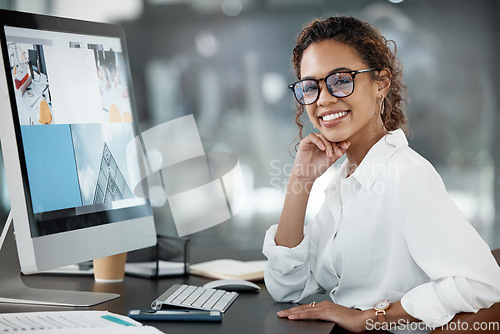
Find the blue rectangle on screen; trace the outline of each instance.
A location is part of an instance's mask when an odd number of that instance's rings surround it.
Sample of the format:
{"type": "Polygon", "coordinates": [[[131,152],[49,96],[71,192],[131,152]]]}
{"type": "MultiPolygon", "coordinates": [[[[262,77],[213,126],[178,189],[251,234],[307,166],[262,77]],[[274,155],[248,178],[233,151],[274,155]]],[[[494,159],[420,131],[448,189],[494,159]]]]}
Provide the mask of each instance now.
{"type": "Polygon", "coordinates": [[[25,155],[30,189],[34,213],[37,213],[77,207],[82,205],[71,134],[69,125],[65,124],[59,125],[37,125],[21,126],[21,130],[25,155]]]}

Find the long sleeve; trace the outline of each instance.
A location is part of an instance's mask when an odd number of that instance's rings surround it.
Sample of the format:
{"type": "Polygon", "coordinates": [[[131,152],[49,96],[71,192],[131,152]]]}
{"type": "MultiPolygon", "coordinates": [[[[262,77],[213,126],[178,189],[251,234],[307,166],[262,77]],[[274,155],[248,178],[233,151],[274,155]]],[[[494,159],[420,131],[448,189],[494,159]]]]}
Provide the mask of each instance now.
{"type": "Polygon", "coordinates": [[[420,162],[414,165],[401,170],[395,191],[396,195],[401,199],[398,206],[403,220],[403,232],[411,255],[416,264],[430,277],[430,282],[417,286],[405,294],[401,300],[403,308],[414,317],[420,319],[431,327],[442,326],[451,320],[456,313],[465,312],[477,312],[478,309],[490,307],[494,303],[500,301],[500,270],[487,245],[465,218],[450,198],[440,177],[431,165],[426,162],[420,162]]]}
{"type": "Polygon", "coordinates": [[[279,302],[297,302],[306,297],[320,290],[318,283],[314,279],[310,270],[310,264],[308,250],[309,237],[307,233],[300,245],[293,248],[289,248],[281,246],[277,246],[274,241],[277,225],[273,225],[266,233],[264,244],[263,253],[268,259],[268,264],[265,269],[264,276],[266,286],[269,292],[274,299],[279,302]]]}
{"type": "MultiPolygon", "coordinates": [[[[265,280],[266,286],[269,292],[274,299],[279,302],[297,302],[314,293],[324,293],[325,289],[318,283],[318,270],[315,269],[317,265],[322,266],[324,261],[323,256],[327,256],[324,251],[318,253],[318,248],[324,250],[324,236],[328,233],[329,226],[332,226],[331,215],[328,206],[324,205],[318,214],[315,221],[307,225],[304,229],[304,238],[300,244],[295,247],[291,248],[276,245],[275,240],[277,225],[273,225],[267,232],[264,240],[263,251],[264,255],[268,258],[268,264],[265,270],[265,280]]],[[[337,278],[334,274],[326,278],[331,282],[337,278]]]]}

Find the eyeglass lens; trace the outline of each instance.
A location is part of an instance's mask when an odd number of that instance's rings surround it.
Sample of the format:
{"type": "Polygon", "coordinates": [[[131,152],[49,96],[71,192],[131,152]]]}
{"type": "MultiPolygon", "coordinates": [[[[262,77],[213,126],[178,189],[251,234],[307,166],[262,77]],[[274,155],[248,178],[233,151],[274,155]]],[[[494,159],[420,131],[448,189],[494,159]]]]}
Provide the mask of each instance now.
{"type": "MultiPolygon", "coordinates": [[[[341,98],[352,94],[354,86],[354,81],[352,75],[349,73],[333,73],[325,78],[327,88],[331,95],[341,98]]],[[[294,87],[294,93],[298,102],[302,104],[311,104],[315,102],[319,96],[320,89],[319,88],[318,81],[311,79],[306,79],[296,83],[294,87]]]]}

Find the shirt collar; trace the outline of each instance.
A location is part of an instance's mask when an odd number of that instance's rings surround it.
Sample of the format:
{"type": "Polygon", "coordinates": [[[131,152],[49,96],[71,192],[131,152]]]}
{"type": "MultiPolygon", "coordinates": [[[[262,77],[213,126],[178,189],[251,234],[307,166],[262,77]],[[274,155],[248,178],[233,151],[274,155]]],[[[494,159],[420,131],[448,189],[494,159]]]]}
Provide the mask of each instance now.
{"type": "MultiPolygon", "coordinates": [[[[408,146],[408,142],[402,129],[397,129],[388,133],[372,146],[360,164],[353,173],[350,178],[353,178],[361,184],[365,190],[369,191],[393,154],[399,147],[408,146]]],[[[347,175],[347,161],[346,161],[339,172],[340,176],[344,179],[347,175]]]]}

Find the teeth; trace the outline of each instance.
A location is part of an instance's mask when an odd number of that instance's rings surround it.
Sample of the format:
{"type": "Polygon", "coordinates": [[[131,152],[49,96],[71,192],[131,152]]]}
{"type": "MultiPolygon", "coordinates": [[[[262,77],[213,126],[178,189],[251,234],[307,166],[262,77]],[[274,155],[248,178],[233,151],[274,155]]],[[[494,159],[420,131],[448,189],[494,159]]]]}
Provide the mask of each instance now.
{"type": "Polygon", "coordinates": [[[345,116],[348,113],[345,111],[341,112],[340,112],[323,116],[322,119],[325,121],[330,121],[338,118],[341,117],[345,116]]]}

